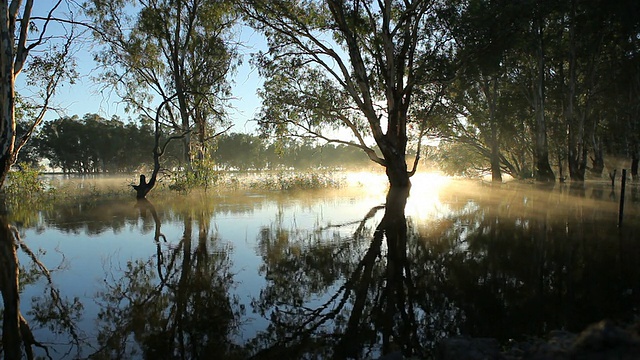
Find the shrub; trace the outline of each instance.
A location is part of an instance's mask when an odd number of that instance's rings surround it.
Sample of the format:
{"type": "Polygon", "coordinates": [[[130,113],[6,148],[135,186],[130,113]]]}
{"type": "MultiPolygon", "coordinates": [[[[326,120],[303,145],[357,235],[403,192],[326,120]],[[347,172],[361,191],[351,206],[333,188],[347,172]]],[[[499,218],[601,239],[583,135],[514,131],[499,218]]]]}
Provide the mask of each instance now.
{"type": "Polygon", "coordinates": [[[174,174],[171,178],[171,182],[168,186],[170,190],[187,193],[196,188],[202,188],[206,191],[211,186],[215,184],[218,178],[217,172],[214,169],[214,161],[210,158],[204,158],[206,159],[193,161],[192,166],[192,170],[186,169],[180,171],[174,174]]]}
{"type": "Polygon", "coordinates": [[[280,172],[275,175],[268,175],[252,181],[249,185],[250,188],[266,190],[306,190],[332,188],[340,188],[343,184],[345,180],[337,178],[332,172],[310,172],[296,173],[280,172]]]}
{"type": "Polygon", "coordinates": [[[37,168],[25,163],[21,163],[17,166],[19,170],[9,172],[6,184],[4,190],[9,199],[16,198],[24,199],[27,198],[34,198],[45,194],[46,188],[46,184],[40,177],[40,169],[37,168]]]}

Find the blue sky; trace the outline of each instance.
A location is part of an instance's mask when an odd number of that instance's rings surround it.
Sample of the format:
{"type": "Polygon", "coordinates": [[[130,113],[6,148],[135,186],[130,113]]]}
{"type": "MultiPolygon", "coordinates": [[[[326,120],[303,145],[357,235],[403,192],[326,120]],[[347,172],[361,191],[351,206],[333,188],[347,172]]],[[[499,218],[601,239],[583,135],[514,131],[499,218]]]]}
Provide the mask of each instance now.
{"type": "MultiPolygon", "coordinates": [[[[91,78],[98,75],[101,70],[96,68],[96,64],[93,61],[91,51],[88,49],[79,51],[75,56],[78,63],[79,78],[74,85],[65,84],[60,88],[55,99],[55,106],[63,108],[64,115],[77,115],[81,117],[87,113],[97,113],[107,119],[116,114],[125,120],[130,116],[135,119],[135,115],[125,113],[125,107],[115,93],[110,94],[106,91],[100,92],[102,84],[95,83],[91,78]]],[[[240,36],[245,46],[241,51],[243,58],[243,62],[233,77],[233,99],[231,103],[230,117],[234,125],[232,131],[251,133],[257,128],[252,120],[260,105],[256,91],[263,84],[256,69],[252,69],[249,63],[250,54],[257,51],[262,44],[261,36],[250,29],[243,28],[240,36]]],[[[57,119],[60,115],[56,112],[50,110],[45,119],[57,119]]]]}
{"type": "MultiPolygon", "coordinates": [[[[137,114],[129,114],[125,112],[125,106],[117,95],[108,91],[101,91],[102,84],[97,83],[92,79],[101,73],[93,60],[93,51],[91,44],[87,42],[78,46],[74,55],[77,65],[78,78],[75,84],[64,84],[59,88],[52,104],[59,111],[49,111],[44,120],[52,120],[60,117],[77,115],[81,117],[88,113],[96,113],[106,118],[116,115],[125,120],[130,117],[135,118],[137,114]]],[[[234,125],[232,132],[245,132],[249,133],[255,131],[256,125],[252,120],[260,104],[256,91],[263,84],[256,69],[252,69],[249,64],[250,55],[266,47],[264,37],[249,27],[240,27],[237,32],[237,39],[242,45],[239,50],[242,55],[243,61],[233,78],[233,98],[231,102],[230,117],[234,125]]],[[[26,73],[21,73],[17,80],[17,91],[28,97],[32,90],[25,86],[26,73]]],[[[47,6],[36,7],[33,15],[40,16],[46,15],[38,13],[47,10],[47,6]]],[[[56,24],[49,26],[47,33],[52,34],[63,29],[56,29],[56,24]]],[[[61,9],[59,16],[63,16],[66,9],[61,9]]],[[[46,46],[39,49],[45,50],[46,46]]]]}

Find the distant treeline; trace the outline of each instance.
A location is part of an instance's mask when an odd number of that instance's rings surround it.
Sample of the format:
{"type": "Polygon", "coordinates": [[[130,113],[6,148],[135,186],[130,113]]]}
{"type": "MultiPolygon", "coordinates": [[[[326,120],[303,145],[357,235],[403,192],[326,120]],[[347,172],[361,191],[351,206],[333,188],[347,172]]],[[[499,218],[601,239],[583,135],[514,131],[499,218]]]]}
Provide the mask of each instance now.
{"type": "MultiPolygon", "coordinates": [[[[154,129],[152,121],[126,122],[118,118],[106,119],[94,114],[87,114],[80,118],[76,116],[59,118],[55,120],[44,122],[32,141],[21,151],[18,162],[24,162],[32,164],[46,164],[53,170],[69,173],[128,173],[145,166],[151,166],[153,161],[152,152],[154,144],[154,129]]],[[[208,153],[216,168],[222,170],[257,170],[291,168],[299,169],[336,168],[349,168],[370,166],[371,162],[361,150],[346,145],[320,144],[312,142],[286,140],[272,141],[254,135],[241,133],[226,133],[218,136],[210,141],[208,153]]],[[[183,151],[181,141],[173,141],[168,147],[162,159],[163,166],[169,168],[182,166],[181,161],[183,151]]]]}

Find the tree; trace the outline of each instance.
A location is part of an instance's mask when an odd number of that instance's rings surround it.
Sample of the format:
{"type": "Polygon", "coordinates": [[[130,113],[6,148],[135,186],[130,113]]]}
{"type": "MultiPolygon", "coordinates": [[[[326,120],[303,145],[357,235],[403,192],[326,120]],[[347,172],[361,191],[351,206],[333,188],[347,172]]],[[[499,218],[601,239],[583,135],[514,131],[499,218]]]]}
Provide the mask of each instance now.
{"type": "Polygon", "coordinates": [[[241,5],[244,14],[253,27],[265,34],[270,49],[266,52],[258,54],[254,60],[267,80],[260,94],[264,102],[258,120],[265,130],[285,134],[316,137],[328,141],[352,145],[364,150],[371,160],[385,167],[391,186],[408,186],[410,177],[417,169],[417,159],[409,172],[405,157],[407,152],[408,128],[411,123],[417,124],[416,129],[423,129],[429,117],[411,118],[409,114],[414,107],[413,98],[418,88],[430,94],[432,99],[437,99],[447,74],[446,59],[450,50],[450,44],[437,16],[439,2],[426,0],[370,2],[333,0],[321,1],[281,1],[250,0],[241,5]],[[353,137],[347,138],[331,135],[326,130],[346,129],[353,137]],[[368,138],[373,138],[380,151],[376,153],[371,144],[366,143],[368,138]]]}
{"type": "Polygon", "coordinates": [[[36,139],[34,146],[40,156],[49,160],[52,166],[61,168],[63,172],[131,172],[143,165],[149,163],[148,150],[154,148],[154,138],[153,131],[148,125],[131,122],[126,124],[116,116],[108,120],[96,114],[85,114],[82,119],[75,116],[61,118],[44,123],[36,139]]]}
{"type": "Polygon", "coordinates": [[[488,159],[493,181],[502,182],[502,167],[513,176],[518,176],[516,166],[502,154],[501,148],[510,151],[506,144],[513,113],[509,111],[509,81],[508,72],[512,63],[509,57],[518,40],[513,34],[523,32],[522,25],[518,20],[519,7],[508,1],[467,0],[464,7],[454,3],[449,11],[448,23],[457,46],[456,56],[459,66],[456,78],[446,95],[456,113],[453,120],[447,121],[444,127],[449,129],[442,136],[451,137],[466,144],[488,159]]]}
{"type": "Polygon", "coordinates": [[[549,150],[547,134],[546,99],[547,74],[545,32],[547,23],[546,18],[548,14],[543,2],[533,1],[530,23],[528,50],[535,65],[531,66],[532,74],[530,85],[530,101],[535,114],[534,139],[534,146],[536,177],[537,181],[548,182],[555,182],[555,176],[549,162],[549,150]]]}
{"type": "Polygon", "coordinates": [[[53,44],[47,36],[47,29],[55,19],[53,14],[63,5],[63,0],[53,2],[46,17],[32,16],[33,0],[28,0],[24,3],[17,1],[2,1],[0,12],[0,84],[0,188],[3,184],[10,168],[14,164],[21,148],[27,143],[36,127],[41,123],[50,106],[51,101],[56,89],[64,79],[74,77],[73,64],[69,56],[74,35],[73,28],[68,28],[63,34],[61,43],[53,44]],[[35,115],[20,138],[16,137],[16,107],[18,103],[18,95],[16,91],[16,79],[24,69],[30,72],[27,84],[43,90],[38,95],[40,103],[30,105],[36,108],[35,115]],[[37,48],[45,48],[50,47],[41,55],[31,55],[32,51],[37,48]]]}
{"type": "Polygon", "coordinates": [[[230,1],[177,0],[121,1],[114,3],[95,0],[89,2],[87,13],[93,20],[97,39],[105,48],[95,56],[106,70],[102,77],[105,84],[113,86],[132,110],[142,113],[153,119],[157,118],[155,111],[160,108],[163,116],[157,119],[173,133],[182,135],[183,147],[183,160],[189,168],[193,158],[192,139],[196,133],[198,158],[202,158],[206,148],[205,144],[212,136],[211,128],[226,126],[225,113],[226,103],[230,95],[230,77],[237,64],[238,56],[230,40],[230,32],[235,22],[230,1]],[[161,102],[167,106],[156,106],[161,102]]]}
{"type": "Polygon", "coordinates": [[[65,117],[52,121],[48,121],[43,126],[38,140],[41,154],[50,160],[52,166],[61,168],[63,172],[83,172],[83,160],[87,160],[87,151],[90,145],[82,141],[80,133],[82,132],[81,125],[77,117],[65,117]]]}
{"type": "Polygon", "coordinates": [[[217,166],[221,166],[227,169],[234,168],[239,170],[258,169],[264,168],[264,153],[266,150],[266,144],[259,138],[248,134],[234,133],[222,135],[216,139],[216,149],[214,157],[217,166]]]}

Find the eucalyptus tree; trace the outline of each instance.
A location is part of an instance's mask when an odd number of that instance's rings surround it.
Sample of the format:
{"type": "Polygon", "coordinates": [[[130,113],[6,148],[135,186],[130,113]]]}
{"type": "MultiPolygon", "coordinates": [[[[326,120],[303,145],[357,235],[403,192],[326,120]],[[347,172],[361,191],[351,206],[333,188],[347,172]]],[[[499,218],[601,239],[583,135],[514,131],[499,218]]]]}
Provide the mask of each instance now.
{"type": "MultiPolygon", "coordinates": [[[[57,26],[55,39],[51,34],[52,23],[62,20],[56,17],[63,7],[67,8],[73,6],[62,0],[54,1],[36,9],[39,14],[44,11],[45,17],[33,12],[34,0],[1,2],[0,17],[0,94],[0,187],[2,186],[11,167],[15,162],[21,148],[27,143],[35,129],[41,122],[49,109],[56,90],[63,81],[75,77],[74,64],[71,56],[73,40],[76,35],[73,25],[57,26]],[[25,131],[18,138],[16,134],[16,109],[19,105],[16,81],[23,70],[28,73],[26,85],[37,90],[29,100],[26,96],[22,96],[22,104],[26,104],[33,109],[33,116],[25,126],[25,131]]],[[[70,24],[69,19],[63,19],[64,24],[70,24]]]]}
{"type": "Polygon", "coordinates": [[[242,3],[243,12],[250,25],[267,36],[268,51],[259,53],[253,60],[266,80],[259,94],[264,102],[257,119],[264,130],[287,135],[318,138],[327,141],[351,145],[364,150],[371,160],[385,167],[391,186],[409,186],[410,176],[416,171],[419,155],[410,170],[406,160],[408,138],[412,126],[420,133],[429,117],[411,117],[412,111],[420,106],[429,108],[429,104],[416,104],[413,97],[419,89],[431,95],[430,100],[436,102],[447,77],[446,61],[451,51],[451,44],[437,14],[442,2],[429,0],[396,1],[388,0],[379,2],[330,0],[282,1],[250,0],[242,3]],[[379,152],[375,151],[370,139],[378,146],[379,152]]]}
{"type": "Polygon", "coordinates": [[[144,151],[153,147],[154,141],[153,130],[147,125],[130,122],[126,124],[117,117],[107,120],[96,114],[85,114],[82,119],[76,116],[66,117],[44,122],[34,144],[40,156],[49,160],[52,167],[60,167],[63,172],[105,172],[132,171],[146,163],[150,163],[149,157],[142,155],[144,151]]]}
{"type": "Polygon", "coordinates": [[[592,38],[599,41],[595,44],[586,44],[596,46],[598,58],[587,58],[600,61],[595,63],[598,71],[590,75],[594,77],[588,83],[596,85],[589,89],[593,95],[589,105],[590,115],[593,119],[591,123],[595,129],[588,140],[593,144],[594,153],[592,169],[603,169],[605,160],[599,157],[598,152],[605,152],[631,160],[631,173],[634,179],[638,179],[638,164],[640,157],[640,19],[637,15],[640,11],[640,3],[632,0],[625,0],[617,2],[597,2],[594,7],[589,9],[592,16],[588,17],[590,25],[587,29],[592,29],[592,38]]]}
{"type": "MultiPolygon", "coordinates": [[[[615,37],[613,27],[608,25],[613,20],[609,5],[595,1],[571,1],[560,3],[550,13],[548,24],[547,47],[549,55],[549,76],[548,113],[555,117],[561,125],[558,129],[558,141],[564,149],[558,149],[566,155],[571,181],[584,181],[587,167],[588,153],[591,149],[595,157],[599,152],[595,139],[597,124],[597,110],[594,106],[602,89],[609,81],[606,76],[602,77],[598,75],[603,69],[603,62],[609,58],[605,51],[611,41],[615,37]]],[[[602,173],[602,159],[600,159],[600,169],[602,173]]]]}
{"type": "Polygon", "coordinates": [[[584,181],[590,156],[592,160],[591,171],[597,176],[601,175],[604,167],[605,138],[615,130],[615,137],[629,139],[628,153],[633,157],[632,143],[638,143],[632,139],[636,132],[633,126],[625,128],[615,124],[620,118],[617,114],[627,113],[634,107],[629,100],[626,84],[633,80],[637,72],[632,64],[638,61],[638,21],[627,14],[637,13],[638,5],[631,1],[607,2],[596,0],[558,2],[546,7],[544,42],[547,63],[545,73],[547,88],[545,115],[555,121],[550,130],[551,140],[559,154],[559,163],[566,157],[571,181],[584,181]],[[620,105],[625,110],[619,111],[620,105]]]}
{"type": "Polygon", "coordinates": [[[525,57],[523,63],[523,74],[529,72],[525,76],[528,82],[527,95],[530,101],[535,118],[533,129],[534,135],[534,148],[536,180],[547,182],[555,182],[555,176],[549,162],[549,145],[547,132],[548,124],[546,109],[547,84],[548,70],[547,63],[546,42],[549,8],[549,3],[542,1],[532,0],[521,9],[531,15],[526,21],[529,26],[521,51],[525,57]]]}
{"type": "Polygon", "coordinates": [[[465,6],[457,6],[464,11],[452,11],[448,21],[453,36],[456,42],[459,68],[453,85],[447,93],[448,100],[457,113],[454,120],[446,123],[444,128],[449,128],[449,136],[472,147],[482,156],[488,159],[493,181],[502,182],[502,166],[506,167],[507,172],[514,176],[518,176],[515,165],[501,153],[501,143],[510,135],[507,129],[513,116],[510,112],[510,97],[508,93],[512,88],[509,83],[508,75],[511,63],[508,56],[518,42],[513,34],[522,32],[522,24],[519,20],[519,7],[508,1],[469,0],[464,2],[465,6]],[[505,135],[501,134],[505,127],[505,135]]]}
{"type": "MultiPolygon", "coordinates": [[[[62,0],[50,2],[37,8],[36,12],[45,11],[45,16],[41,17],[33,12],[34,1],[7,0],[0,3],[0,188],[4,183],[11,167],[15,162],[21,148],[23,148],[48,111],[56,90],[62,81],[74,75],[73,62],[70,56],[74,36],[73,26],[61,27],[54,41],[47,30],[56,20],[56,16],[66,2],[62,0]],[[23,103],[29,103],[35,116],[26,123],[24,132],[17,136],[16,109],[19,105],[18,76],[24,71],[29,72],[25,84],[35,90],[30,100],[23,97],[23,103]]],[[[22,346],[27,354],[32,356],[31,348],[36,342],[20,311],[18,272],[19,267],[15,253],[15,247],[18,242],[17,233],[6,219],[6,204],[4,198],[0,200],[0,221],[2,229],[0,236],[0,254],[2,266],[0,270],[0,290],[3,302],[2,324],[2,344],[4,357],[8,359],[18,359],[22,357],[22,346]]]]}
{"type": "Polygon", "coordinates": [[[206,143],[211,137],[211,128],[227,126],[226,109],[230,94],[230,77],[237,65],[239,56],[232,41],[232,30],[236,21],[231,0],[128,0],[112,1],[90,0],[87,5],[87,13],[93,21],[96,37],[103,46],[94,58],[106,69],[100,78],[108,86],[112,86],[122,98],[130,110],[146,114],[149,118],[156,119],[156,111],[163,113],[158,118],[169,131],[182,137],[184,148],[183,161],[190,165],[194,157],[192,137],[196,134],[197,157],[202,158],[206,143]]]}

